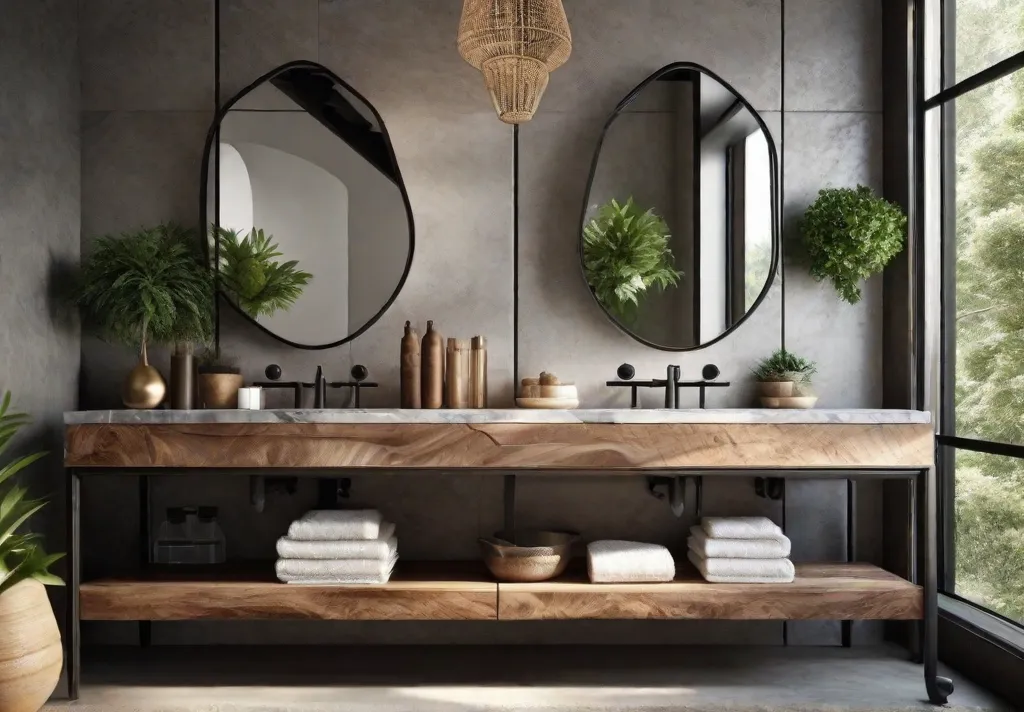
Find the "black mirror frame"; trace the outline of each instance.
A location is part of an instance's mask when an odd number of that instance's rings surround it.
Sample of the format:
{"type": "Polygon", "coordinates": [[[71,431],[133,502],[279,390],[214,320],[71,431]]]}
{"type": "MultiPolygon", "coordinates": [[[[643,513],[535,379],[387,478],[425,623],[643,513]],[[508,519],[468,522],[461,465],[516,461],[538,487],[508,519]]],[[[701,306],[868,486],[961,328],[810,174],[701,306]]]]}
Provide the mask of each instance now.
{"type": "Polygon", "coordinates": [[[754,313],[764,300],[778,275],[781,247],[779,184],[779,166],[777,150],[771,133],[760,115],[747,100],[728,83],[706,67],[692,62],[677,62],[665,66],[650,75],[619,102],[611,116],[605,123],[597,143],[589,172],[583,203],[577,239],[577,249],[580,272],[585,286],[596,304],[607,319],[622,332],[643,345],[666,352],[688,352],[706,348],[720,341],[737,329],[754,313]],[[736,98],[752,115],[767,139],[771,177],[772,233],[772,256],[768,273],[770,277],[749,310],[717,337],[694,346],[671,347],[651,342],[635,333],[612,316],[598,300],[587,280],[583,250],[583,233],[587,223],[588,204],[602,148],[608,131],[615,120],[639,95],[648,85],[666,75],[679,70],[696,71],[715,80],[732,93],[736,98]]]}
{"type": "MultiPolygon", "coordinates": [[[[259,86],[288,71],[299,68],[311,69],[328,76],[353,96],[365,104],[377,120],[391,162],[394,167],[394,178],[402,197],[408,219],[409,231],[409,249],[404,271],[393,293],[377,313],[356,331],[337,341],[321,345],[302,344],[288,340],[272,332],[237,306],[230,298],[217,288],[215,298],[221,297],[242,317],[264,333],[280,342],[292,347],[305,350],[323,350],[337,347],[352,341],[367,331],[384,315],[394,302],[406,283],[412,264],[415,248],[415,230],[413,214],[408,194],[386,125],[376,108],[363,96],[329,69],[318,63],[306,60],[296,60],[281,65],[264,74],[239,91],[217,111],[206,138],[201,165],[200,194],[200,237],[203,252],[209,264],[209,218],[207,210],[209,182],[209,163],[213,146],[217,139],[221,123],[232,108],[244,97],[259,86]]],[[[218,322],[216,338],[219,350],[219,326],[218,322]]],[[[215,261],[213,269],[220,269],[215,261]]]]}

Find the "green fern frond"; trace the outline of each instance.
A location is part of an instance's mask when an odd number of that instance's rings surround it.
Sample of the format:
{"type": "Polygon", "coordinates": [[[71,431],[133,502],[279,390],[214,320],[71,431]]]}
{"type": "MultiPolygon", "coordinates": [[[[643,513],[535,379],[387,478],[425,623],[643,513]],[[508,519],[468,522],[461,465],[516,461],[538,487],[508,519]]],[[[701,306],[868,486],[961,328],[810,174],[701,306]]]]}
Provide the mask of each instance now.
{"type": "MultiPolygon", "coordinates": [[[[47,585],[61,585],[62,581],[48,571],[48,567],[63,555],[46,555],[39,543],[40,535],[34,532],[17,532],[30,518],[45,506],[45,500],[27,498],[28,491],[26,487],[13,485],[0,495],[0,594],[24,579],[33,578],[47,585]]],[[[7,446],[21,427],[31,422],[27,415],[9,411],[11,394],[7,392],[0,407],[0,450],[7,446]]],[[[0,484],[43,457],[46,453],[35,453],[12,461],[0,469],[0,484]]]]}
{"type": "Polygon", "coordinates": [[[597,216],[586,225],[583,232],[583,261],[588,282],[599,302],[611,313],[626,321],[632,320],[644,296],[652,289],[659,291],[678,284],[683,273],[674,268],[674,258],[669,246],[671,238],[667,224],[653,209],[641,211],[630,197],[623,206],[613,199],[599,209],[597,216]]]}
{"type": "Polygon", "coordinates": [[[300,269],[296,260],[281,262],[276,259],[283,256],[273,238],[262,230],[255,227],[243,236],[240,232],[221,227],[215,228],[220,249],[219,277],[221,288],[236,305],[253,318],[270,316],[280,310],[287,310],[295,303],[314,276],[300,269]]]}
{"type": "Polygon", "coordinates": [[[213,332],[213,305],[212,276],[199,257],[199,243],[195,232],[174,224],[166,224],[118,236],[103,236],[96,239],[91,252],[84,260],[74,294],[86,326],[104,339],[136,347],[145,342],[169,344],[179,342],[209,343],[213,332]]]}

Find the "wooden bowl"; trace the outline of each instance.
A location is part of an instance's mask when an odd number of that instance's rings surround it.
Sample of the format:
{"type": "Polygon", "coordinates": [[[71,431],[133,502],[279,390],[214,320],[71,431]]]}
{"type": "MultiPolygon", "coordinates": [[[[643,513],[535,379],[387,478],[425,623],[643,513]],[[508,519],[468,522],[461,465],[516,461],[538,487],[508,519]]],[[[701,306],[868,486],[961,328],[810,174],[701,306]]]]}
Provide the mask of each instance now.
{"type": "Polygon", "coordinates": [[[762,397],[760,400],[762,407],[774,409],[812,409],[818,399],[816,396],[793,396],[791,397],[762,397]]]}
{"type": "Polygon", "coordinates": [[[572,547],[579,535],[573,532],[525,530],[513,533],[499,532],[493,537],[479,539],[483,560],[488,569],[497,580],[508,582],[536,582],[548,580],[563,574],[571,559],[572,547]]]}
{"type": "Polygon", "coordinates": [[[521,408],[528,409],[556,409],[569,410],[577,408],[580,405],[578,399],[572,398],[550,398],[528,397],[521,397],[516,399],[516,405],[521,408]]]}
{"type": "Polygon", "coordinates": [[[572,384],[548,385],[541,385],[524,385],[521,389],[520,397],[525,398],[549,398],[572,399],[578,399],[578,394],[577,387],[572,384]]]}

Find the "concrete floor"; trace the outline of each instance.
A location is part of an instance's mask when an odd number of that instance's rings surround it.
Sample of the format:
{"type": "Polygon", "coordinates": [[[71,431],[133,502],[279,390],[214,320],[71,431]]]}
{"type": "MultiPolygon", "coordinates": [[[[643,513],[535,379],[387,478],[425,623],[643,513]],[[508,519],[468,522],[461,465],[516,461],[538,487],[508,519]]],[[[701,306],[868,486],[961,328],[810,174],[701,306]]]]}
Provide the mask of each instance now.
{"type": "MultiPolygon", "coordinates": [[[[502,647],[242,648],[209,646],[202,648],[101,649],[86,652],[81,701],[73,704],[55,701],[44,710],[74,709],[83,712],[154,711],[289,712],[417,710],[426,712],[484,710],[802,710],[899,710],[936,709],[924,703],[925,691],[921,667],[907,661],[904,652],[893,648],[814,648],[502,647]]],[[[1010,707],[953,673],[956,691],[950,701],[953,708],[1012,711],[1010,707]]]]}

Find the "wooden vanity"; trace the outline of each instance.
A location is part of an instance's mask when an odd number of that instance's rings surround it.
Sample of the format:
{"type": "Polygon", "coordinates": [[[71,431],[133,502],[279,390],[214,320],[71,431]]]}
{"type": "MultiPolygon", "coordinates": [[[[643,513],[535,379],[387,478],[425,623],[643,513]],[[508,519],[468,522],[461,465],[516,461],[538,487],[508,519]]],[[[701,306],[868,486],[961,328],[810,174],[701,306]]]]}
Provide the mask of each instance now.
{"type": "Polygon", "coordinates": [[[926,682],[932,702],[944,701],[953,687],[936,673],[936,501],[933,430],[927,413],[908,411],[623,410],[563,411],[483,410],[455,411],[324,410],[320,411],[102,411],[67,413],[65,462],[69,475],[70,590],[68,655],[72,695],[79,685],[79,620],[161,621],[214,619],[429,620],[680,619],[781,620],[921,620],[926,682]],[[528,584],[495,583],[480,562],[401,562],[390,582],[379,586],[290,586],[276,582],[271,564],[220,568],[202,574],[154,568],[112,579],[80,582],[80,544],[79,494],[83,479],[94,473],[171,476],[196,469],[214,470],[222,476],[281,474],[322,477],[401,470],[423,473],[462,471],[468,476],[619,475],[623,476],[770,477],[829,479],[899,478],[919,482],[907,520],[923,545],[916,569],[903,577],[868,564],[849,562],[799,564],[793,584],[713,584],[704,581],[684,560],[674,583],[591,585],[577,569],[554,581],[528,584]]]}

